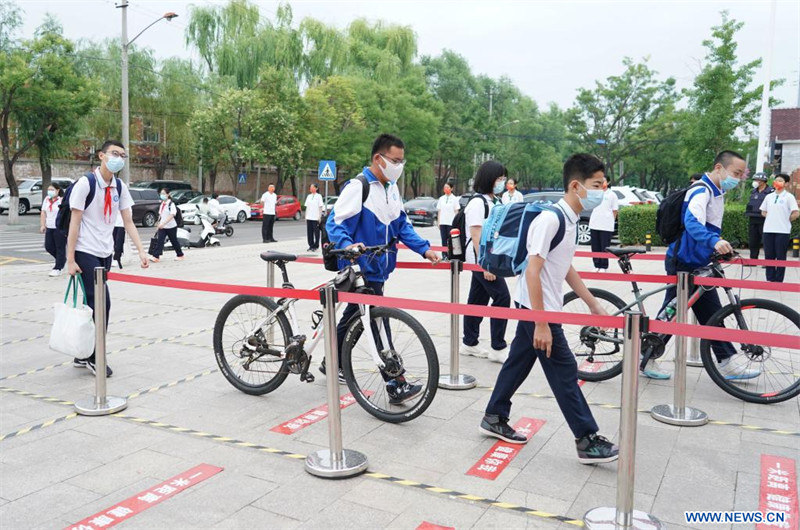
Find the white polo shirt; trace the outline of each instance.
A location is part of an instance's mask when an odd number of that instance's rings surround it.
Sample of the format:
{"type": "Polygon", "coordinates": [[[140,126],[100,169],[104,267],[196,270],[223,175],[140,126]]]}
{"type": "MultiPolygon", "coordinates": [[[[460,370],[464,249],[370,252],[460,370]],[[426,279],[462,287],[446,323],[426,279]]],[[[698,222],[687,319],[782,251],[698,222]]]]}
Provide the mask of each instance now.
{"type": "Polygon", "coordinates": [[[619,202],[615,193],[609,189],[604,192],[602,203],[593,209],[590,216],[589,227],[591,229],[603,231],[613,232],[614,228],[614,217],[613,212],[619,210],[619,202]]]}
{"type": "Polygon", "coordinates": [[[212,198],[208,202],[208,213],[215,217],[219,216],[222,212],[220,204],[218,199],[212,198]]]}
{"type": "Polygon", "coordinates": [[[111,183],[107,185],[97,168],[95,172],[96,182],[95,196],[89,206],[84,210],[85,201],[90,189],[88,178],[84,176],[77,180],[70,195],[70,209],[83,211],[82,219],[75,250],[93,255],[102,258],[112,255],[114,250],[113,239],[113,230],[118,213],[132,207],[133,200],[125,184],[120,181],[122,189],[118,191],[116,185],[118,179],[112,178],[111,183]],[[106,187],[110,187],[110,212],[104,212],[106,187]]]}
{"type": "Polygon", "coordinates": [[[766,196],[761,205],[760,210],[767,213],[764,223],[763,232],[768,233],[791,234],[791,225],[790,216],[793,211],[798,211],[798,204],[796,198],[785,190],[780,193],[776,191],[766,196]]]}
{"type": "Polygon", "coordinates": [[[441,212],[439,224],[448,226],[452,225],[453,220],[457,212],[460,208],[459,203],[459,198],[452,194],[448,195],[444,194],[438,200],[436,208],[441,212]]]}
{"type": "Polygon", "coordinates": [[[505,192],[502,197],[502,204],[506,204],[520,202],[524,200],[523,194],[516,189],[513,194],[513,195],[508,191],[505,192]]]}
{"type": "Polygon", "coordinates": [[[58,196],[51,200],[48,196],[43,201],[41,211],[45,213],[45,227],[48,229],[56,229],[56,219],[62,199],[62,197],[58,196]]]}
{"type": "Polygon", "coordinates": [[[263,204],[263,215],[275,215],[276,212],[275,207],[276,209],[277,196],[275,193],[271,193],[268,191],[262,195],[261,200],[263,204]]]}
{"type": "Polygon", "coordinates": [[[307,196],[305,202],[305,220],[319,221],[321,217],[324,206],[322,196],[318,193],[314,193],[307,196]]]}
{"type": "Polygon", "coordinates": [[[465,237],[467,244],[465,262],[472,264],[477,264],[476,256],[479,248],[480,241],[476,241],[474,245],[471,239],[471,234],[470,227],[478,226],[483,227],[485,220],[491,212],[494,202],[493,198],[488,195],[483,195],[488,205],[488,213],[484,214],[487,211],[483,200],[478,196],[471,199],[465,208],[464,215],[466,232],[465,237]]]}
{"type": "Polygon", "coordinates": [[[174,218],[177,208],[171,200],[162,201],[159,209],[159,225],[163,224],[165,229],[169,229],[177,227],[177,223],[174,218]],[[173,217],[168,223],[164,224],[164,221],[172,214],[173,217]]]}
{"type": "MultiPolygon", "coordinates": [[[[539,214],[530,225],[527,236],[527,247],[529,259],[533,256],[539,256],[545,260],[540,276],[542,288],[544,309],[548,311],[561,311],[563,307],[563,287],[565,279],[573,260],[577,245],[576,240],[577,223],[580,218],[562,198],[555,206],[564,213],[565,223],[565,232],[562,241],[550,252],[550,245],[557,232],[559,225],[558,217],[554,212],[546,211],[539,214]]],[[[526,308],[531,308],[531,303],[524,272],[518,280],[515,295],[515,301],[526,308]]]]}

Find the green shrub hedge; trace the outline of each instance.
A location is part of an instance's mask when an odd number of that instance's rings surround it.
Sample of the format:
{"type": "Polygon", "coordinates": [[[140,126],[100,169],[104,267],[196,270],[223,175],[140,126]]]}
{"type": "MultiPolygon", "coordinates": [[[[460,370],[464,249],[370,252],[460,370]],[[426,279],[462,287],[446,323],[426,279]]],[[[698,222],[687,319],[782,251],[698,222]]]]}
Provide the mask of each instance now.
{"type": "MultiPolygon", "coordinates": [[[[651,233],[653,246],[664,246],[655,229],[657,205],[636,205],[624,207],[619,210],[618,233],[621,245],[645,245],[645,234],[651,233]]],[[[726,204],[723,219],[722,237],[738,248],[745,248],[748,243],[748,219],[745,213],[745,205],[732,203],[726,204]]],[[[800,218],[792,224],[792,236],[800,236],[800,218]]]]}

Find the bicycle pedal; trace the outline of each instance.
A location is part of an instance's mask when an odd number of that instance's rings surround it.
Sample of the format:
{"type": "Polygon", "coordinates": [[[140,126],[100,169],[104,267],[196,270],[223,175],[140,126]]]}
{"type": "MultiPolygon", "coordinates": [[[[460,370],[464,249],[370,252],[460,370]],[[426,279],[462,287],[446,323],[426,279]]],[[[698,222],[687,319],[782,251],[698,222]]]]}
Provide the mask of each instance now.
{"type": "Polygon", "coordinates": [[[310,373],[306,373],[301,375],[301,381],[303,381],[308,383],[312,383],[316,380],[315,379],[314,375],[310,373]]]}

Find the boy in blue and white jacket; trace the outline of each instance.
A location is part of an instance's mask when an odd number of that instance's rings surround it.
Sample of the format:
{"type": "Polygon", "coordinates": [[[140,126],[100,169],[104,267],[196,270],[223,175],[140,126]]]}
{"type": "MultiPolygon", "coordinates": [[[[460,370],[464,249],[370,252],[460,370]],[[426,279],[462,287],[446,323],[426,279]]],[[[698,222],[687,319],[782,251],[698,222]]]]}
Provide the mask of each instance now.
{"type": "MultiPolygon", "coordinates": [[[[326,229],[330,242],[338,249],[383,245],[395,238],[434,264],[441,260],[439,255],[430,249],[431,244],[416,233],[406,215],[396,182],[402,173],[405,162],[403,140],[391,135],[382,134],[373,143],[370,167],[365,167],[362,174],[368,185],[368,196],[362,204],[363,186],[355,179],[344,187],[326,223],[326,229]]],[[[388,253],[378,259],[368,255],[361,257],[358,262],[368,286],[378,295],[382,295],[384,284],[396,265],[396,253],[388,253]]],[[[409,385],[401,376],[398,380],[386,381],[391,403],[401,403],[410,399],[422,389],[419,385],[409,385]]],[[[340,354],[349,321],[358,311],[358,305],[348,304],[337,326],[337,346],[340,354]]],[[[340,367],[339,381],[344,381],[340,367]]],[[[325,374],[324,362],[320,369],[325,374]]],[[[347,264],[340,260],[340,267],[347,264]]]]}
{"type": "MultiPolygon", "coordinates": [[[[722,151],[715,157],[713,170],[707,173],[692,187],[687,191],[682,210],[683,220],[685,229],[679,240],[669,246],[665,263],[667,275],[674,275],[679,271],[691,272],[700,267],[708,265],[713,253],[727,254],[733,251],[732,245],[721,237],[725,192],[732,190],[745,178],[746,164],[741,155],[733,151],[722,151]]],[[[711,342],[721,372],[728,379],[750,379],[760,376],[760,370],[748,367],[746,362],[734,362],[736,351],[731,343],[711,342]]],[[[712,315],[722,307],[716,290],[712,289],[704,293],[692,307],[699,324],[705,325],[712,315]]],[[[645,376],[656,379],[666,379],[671,376],[648,366],[643,372],[645,376]]],[[[662,310],[675,298],[677,291],[675,286],[671,286],[666,292],[662,310]]]]}

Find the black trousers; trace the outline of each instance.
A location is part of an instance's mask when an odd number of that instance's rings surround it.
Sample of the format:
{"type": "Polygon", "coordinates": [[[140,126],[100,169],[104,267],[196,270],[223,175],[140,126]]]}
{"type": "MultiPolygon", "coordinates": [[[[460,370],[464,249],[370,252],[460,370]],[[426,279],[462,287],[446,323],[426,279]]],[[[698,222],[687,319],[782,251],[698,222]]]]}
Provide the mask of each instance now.
{"type": "MultiPolygon", "coordinates": [[[[487,306],[491,298],[493,307],[510,307],[510,295],[504,278],[497,277],[494,282],[485,279],[482,272],[472,272],[472,279],[467,304],[487,306]]],[[[479,341],[480,325],[483,319],[482,317],[470,316],[465,315],[463,322],[463,344],[469,346],[476,346],[479,341]]],[[[508,320],[492,318],[490,323],[491,347],[495,350],[501,350],[507,347],[505,336],[508,320]]]]}
{"type": "MultiPolygon", "coordinates": [[[[75,262],[81,270],[81,275],[86,291],[87,304],[93,311],[95,307],[94,284],[94,269],[97,267],[102,267],[109,271],[112,261],[112,255],[103,258],[79,251],[75,251],[75,262]]],[[[106,285],[106,329],[108,326],[108,322],[110,318],[110,312],[111,302],[108,288],[106,285]]],[[[89,358],[94,363],[95,357],[94,351],[89,358]]]]}
{"type": "MultiPolygon", "coordinates": [[[[590,229],[591,247],[592,252],[605,252],[607,247],[610,245],[613,235],[613,231],[607,231],[590,229]]],[[[608,269],[609,261],[607,258],[593,258],[594,267],[601,269],[608,269]]]]}
{"type": "Polygon", "coordinates": [[[561,324],[549,324],[553,340],[549,359],[545,351],[534,349],[533,344],[534,322],[520,321],[517,327],[516,335],[511,345],[508,357],[501,368],[486,410],[487,414],[495,414],[507,419],[510,415],[512,397],[531,372],[537,358],[563,415],[576,439],[599,431],[598,427],[579,385],[577,363],[566,339],[561,324]]]}
{"type": "Polygon", "coordinates": [[[319,248],[320,240],[320,222],[315,220],[306,220],[307,228],[307,237],[309,248],[313,249],[315,250],[319,248]]]}
{"type": "Polygon", "coordinates": [[[157,236],[159,243],[159,254],[153,257],[159,258],[163,251],[163,246],[166,238],[169,238],[170,242],[178,257],[183,256],[183,252],[177,237],[177,227],[161,229],[157,230],[157,236]]]}
{"type": "Polygon", "coordinates": [[[67,241],[66,234],[62,231],[58,229],[53,229],[47,228],[45,234],[45,249],[55,260],[54,269],[61,270],[63,269],[66,261],[66,245],[67,241]]]}
{"type": "MultiPolygon", "coordinates": [[[[765,258],[772,260],[785,260],[787,257],[787,253],[789,245],[789,234],[777,233],[764,233],[763,238],[765,258]]],[[[783,283],[785,274],[785,267],[766,266],[766,281],[783,283]]]]}
{"type": "Polygon", "coordinates": [[[273,233],[273,229],[275,221],[275,215],[263,215],[262,224],[262,242],[271,242],[274,238],[273,233]]]}
{"type": "Polygon", "coordinates": [[[113,229],[114,249],[113,260],[118,261],[120,260],[124,251],[125,231],[125,227],[116,227],[113,229]]]}
{"type": "MultiPolygon", "coordinates": [[[[441,225],[440,223],[439,227],[440,231],[441,243],[446,249],[448,246],[448,241],[452,227],[451,225],[441,225]]],[[[447,252],[443,252],[443,256],[446,256],[447,252]]]]}
{"type": "Polygon", "coordinates": [[[764,217],[749,217],[748,238],[748,242],[750,253],[750,259],[758,259],[760,249],[762,245],[762,240],[764,221],[764,217]]]}

